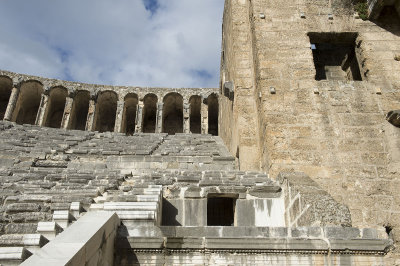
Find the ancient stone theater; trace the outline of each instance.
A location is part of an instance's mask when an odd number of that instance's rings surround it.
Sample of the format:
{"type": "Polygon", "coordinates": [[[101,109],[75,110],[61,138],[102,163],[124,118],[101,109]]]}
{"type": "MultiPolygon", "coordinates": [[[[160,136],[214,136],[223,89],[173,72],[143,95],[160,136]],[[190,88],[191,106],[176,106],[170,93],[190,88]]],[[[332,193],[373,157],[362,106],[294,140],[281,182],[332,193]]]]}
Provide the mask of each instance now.
{"type": "Polygon", "coordinates": [[[0,71],[0,204],[0,265],[299,265],[356,266],[400,265],[400,73],[400,0],[371,0],[355,3],[338,0],[225,0],[219,88],[163,88],[108,86],[64,81],[0,71]]]}

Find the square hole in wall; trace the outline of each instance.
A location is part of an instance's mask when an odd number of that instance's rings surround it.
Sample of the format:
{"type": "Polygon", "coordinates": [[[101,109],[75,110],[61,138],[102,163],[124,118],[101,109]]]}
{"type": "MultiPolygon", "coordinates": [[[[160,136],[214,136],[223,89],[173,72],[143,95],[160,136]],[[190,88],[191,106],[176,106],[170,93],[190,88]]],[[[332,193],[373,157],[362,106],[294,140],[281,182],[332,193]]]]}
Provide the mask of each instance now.
{"type": "Polygon", "coordinates": [[[207,226],[234,226],[234,215],[236,200],[235,198],[225,197],[210,197],[207,201],[207,226]]]}
{"type": "Polygon", "coordinates": [[[312,50],[314,64],[316,71],[315,80],[362,80],[357,57],[355,41],[358,35],[359,34],[351,32],[333,33],[315,33],[313,32],[308,34],[310,41],[310,47],[312,50]]]}

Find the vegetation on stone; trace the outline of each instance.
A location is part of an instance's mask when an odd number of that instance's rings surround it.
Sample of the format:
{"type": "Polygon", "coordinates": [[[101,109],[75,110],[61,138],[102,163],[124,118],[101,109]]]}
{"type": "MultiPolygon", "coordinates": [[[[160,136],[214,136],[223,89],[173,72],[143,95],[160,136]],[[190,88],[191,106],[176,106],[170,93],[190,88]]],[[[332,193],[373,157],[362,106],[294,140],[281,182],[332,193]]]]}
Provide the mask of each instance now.
{"type": "Polygon", "coordinates": [[[358,0],[360,1],[356,1],[355,5],[354,3],[354,8],[357,13],[358,13],[359,17],[363,20],[367,20],[368,18],[368,5],[366,0],[358,0]]]}

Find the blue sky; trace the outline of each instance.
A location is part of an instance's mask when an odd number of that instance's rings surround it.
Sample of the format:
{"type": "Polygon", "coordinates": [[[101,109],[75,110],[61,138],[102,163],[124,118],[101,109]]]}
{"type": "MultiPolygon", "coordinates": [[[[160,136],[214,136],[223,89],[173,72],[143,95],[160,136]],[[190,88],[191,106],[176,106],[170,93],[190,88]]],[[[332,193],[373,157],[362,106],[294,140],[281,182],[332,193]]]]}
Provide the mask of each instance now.
{"type": "Polygon", "coordinates": [[[75,0],[37,0],[33,1],[19,0],[3,1],[0,13],[0,69],[35,75],[83,82],[116,85],[174,87],[218,87],[221,38],[221,29],[224,0],[75,0]]]}

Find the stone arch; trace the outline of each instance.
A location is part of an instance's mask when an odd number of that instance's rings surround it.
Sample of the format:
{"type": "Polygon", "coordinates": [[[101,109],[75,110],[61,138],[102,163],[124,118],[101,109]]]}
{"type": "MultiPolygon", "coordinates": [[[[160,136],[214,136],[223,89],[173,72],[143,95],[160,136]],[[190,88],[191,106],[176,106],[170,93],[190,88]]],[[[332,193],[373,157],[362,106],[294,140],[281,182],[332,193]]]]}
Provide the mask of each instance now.
{"type": "Polygon", "coordinates": [[[68,90],[65,88],[61,86],[57,86],[50,89],[48,102],[44,117],[44,122],[43,124],[48,127],[56,128],[60,128],[62,120],[65,107],[66,99],[66,98],[68,94],[68,90]]]}
{"type": "Polygon", "coordinates": [[[197,134],[201,134],[201,96],[195,95],[190,97],[189,101],[190,105],[190,132],[193,133],[197,134]]]}
{"type": "Polygon", "coordinates": [[[11,121],[15,122],[19,124],[35,124],[37,114],[40,104],[41,100],[41,96],[43,92],[43,85],[39,81],[33,80],[29,80],[21,84],[20,90],[18,98],[13,114],[11,121]]]}
{"type": "Polygon", "coordinates": [[[144,98],[143,103],[144,101],[143,116],[143,132],[146,133],[154,133],[155,131],[156,126],[157,108],[158,97],[154,94],[147,94],[144,98]]]}
{"type": "Polygon", "coordinates": [[[95,131],[103,132],[114,131],[116,116],[117,105],[118,97],[116,93],[112,91],[105,91],[101,92],[97,100],[95,116],[95,125],[94,127],[95,131]]]}
{"type": "Polygon", "coordinates": [[[218,96],[214,93],[210,94],[207,99],[208,107],[208,133],[217,136],[218,134],[218,123],[219,111],[218,96]]]}
{"type": "Polygon", "coordinates": [[[6,76],[0,76],[0,119],[1,121],[4,117],[11,94],[13,82],[11,81],[13,80],[6,76]]]}
{"type": "Polygon", "coordinates": [[[132,135],[134,132],[135,134],[136,116],[138,102],[138,98],[137,94],[133,93],[130,93],[125,97],[124,102],[124,107],[122,119],[122,133],[126,133],[128,135],[132,135]]]}
{"type": "Polygon", "coordinates": [[[165,96],[163,100],[164,105],[163,106],[162,132],[170,134],[181,133],[183,132],[183,98],[180,94],[173,92],[175,93],[170,93],[165,96]]]}
{"type": "Polygon", "coordinates": [[[73,104],[71,112],[71,118],[69,122],[68,129],[81,130],[85,130],[89,106],[90,95],[89,91],[81,90],[76,93],[74,97],[73,104]]]}

